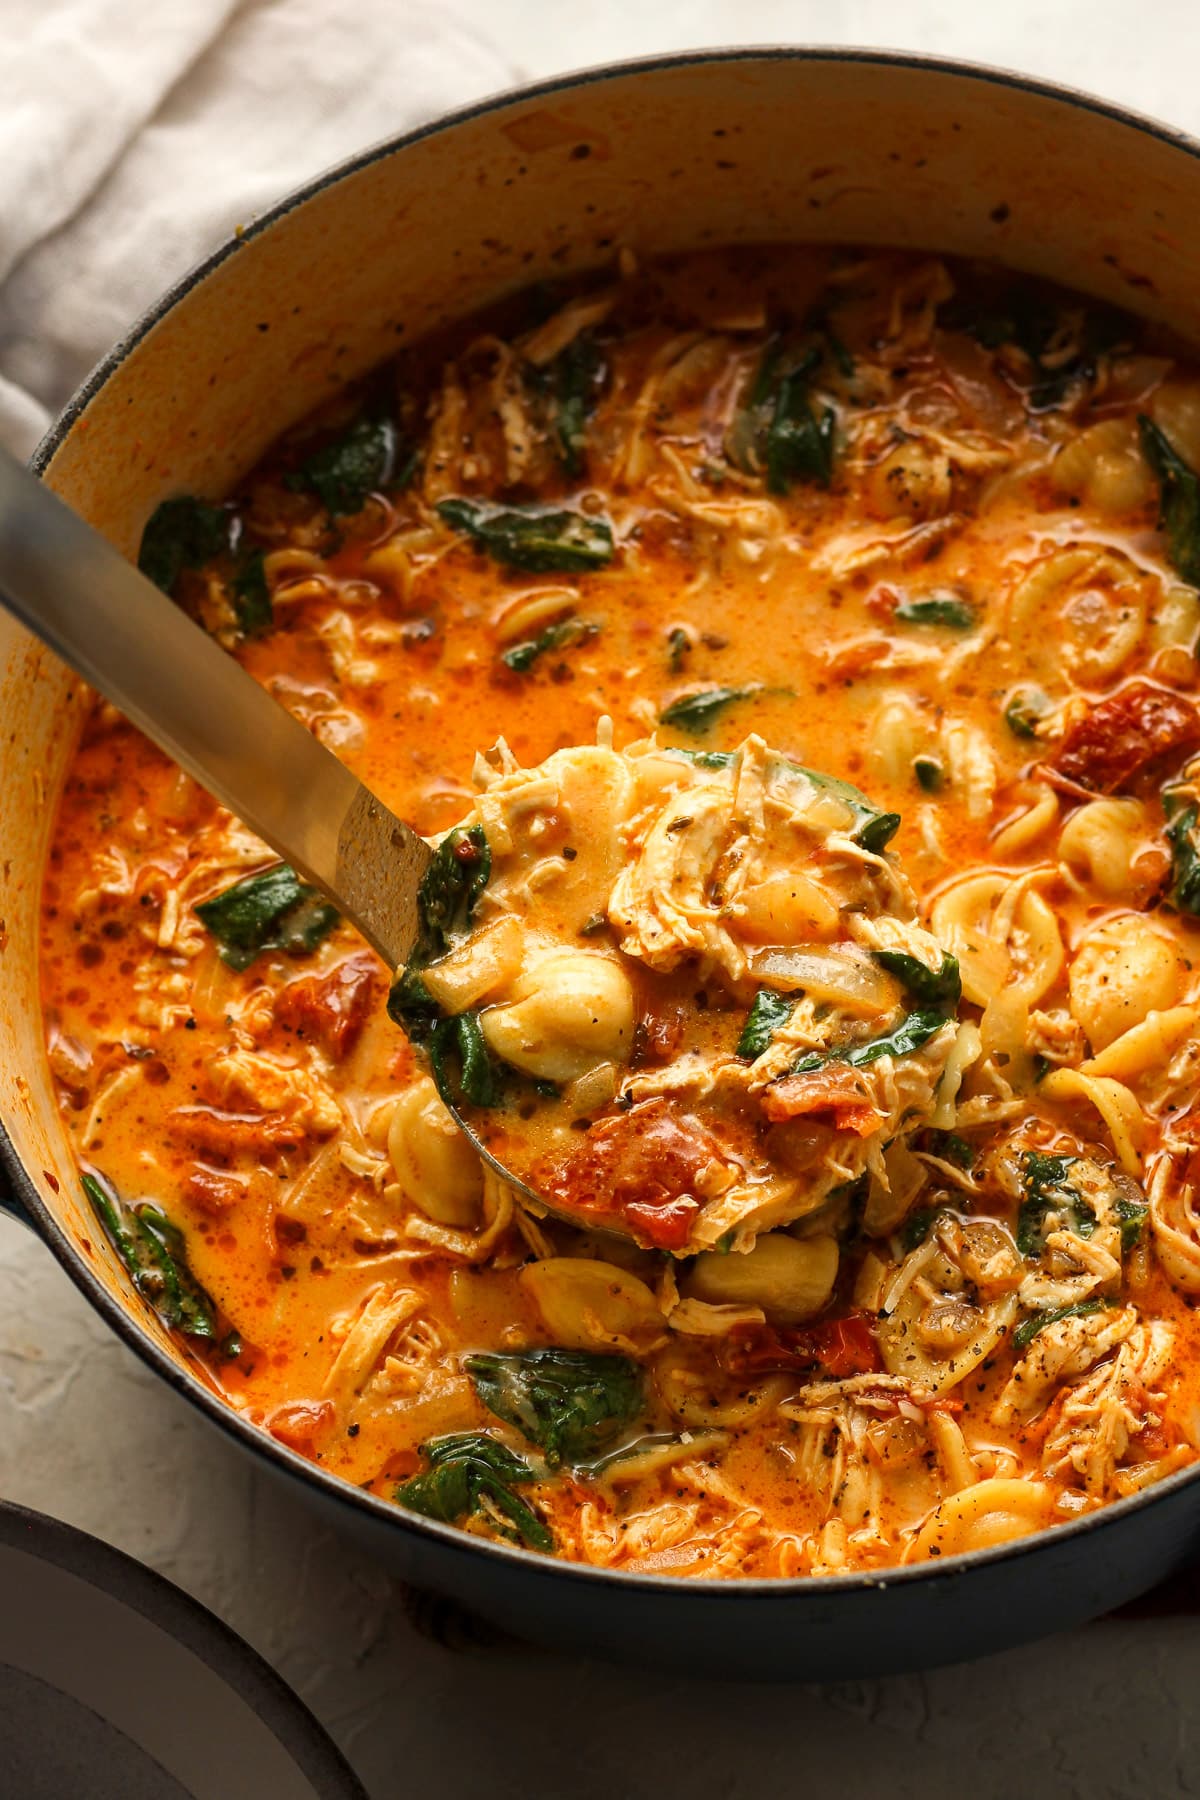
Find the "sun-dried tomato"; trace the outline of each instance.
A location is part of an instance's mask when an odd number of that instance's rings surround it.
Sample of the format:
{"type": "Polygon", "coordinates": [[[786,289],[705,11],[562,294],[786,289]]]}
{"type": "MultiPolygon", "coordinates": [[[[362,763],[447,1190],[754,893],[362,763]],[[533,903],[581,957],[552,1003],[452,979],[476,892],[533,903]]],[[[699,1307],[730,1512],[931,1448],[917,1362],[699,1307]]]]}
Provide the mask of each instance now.
{"type": "Polygon", "coordinates": [[[864,1313],[852,1312],[808,1326],[792,1327],[760,1326],[729,1335],[721,1359],[731,1374],[758,1375],[819,1367],[832,1377],[840,1378],[854,1374],[880,1372],[883,1367],[872,1325],[864,1313]]]}
{"type": "Polygon", "coordinates": [[[552,1206],[556,1200],[568,1211],[594,1213],[598,1225],[606,1218],[630,1231],[641,1244],[663,1249],[679,1249],[686,1243],[693,1221],[702,1204],[706,1172],[722,1160],[719,1144],[697,1121],[676,1121],[660,1096],[596,1123],[569,1154],[558,1156],[533,1173],[534,1184],[552,1206]]]}
{"type": "Polygon", "coordinates": [[[275,1017],[281,1024],[320,1044],[334,1060],[342,1060],[354,1046],[373,1007],[378,968],[373,959],[360,953],[342,960],[325,976],[307,975],[291,981],[280,990],[275,1003],[275,1017]]]}
{"type": "Polygon", "coordinates": [[[1064,734],[1046,768],[1047,776],[1063,785],[1108,795],[1118,792],[1148,763],[1195,746],[1200,740],[1200,713],[1191,702],[1177,694],[1143,681],[1131,683],[1096,705],[1064,734]]]}

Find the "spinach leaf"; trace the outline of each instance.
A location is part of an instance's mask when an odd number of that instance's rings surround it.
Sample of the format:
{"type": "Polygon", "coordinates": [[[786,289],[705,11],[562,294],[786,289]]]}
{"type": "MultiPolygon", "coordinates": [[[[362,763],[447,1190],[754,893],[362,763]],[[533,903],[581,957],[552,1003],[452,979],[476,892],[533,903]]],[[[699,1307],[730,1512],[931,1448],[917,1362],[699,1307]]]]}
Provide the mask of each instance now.
{"type": "Polygon", "coordinates": [[[1164,834],[1171,848],[1173,876],[1168,898],[1180,911],[1200,917],[1200,808],[1195,801],[1189,801],[1177,790],[1168,789],[1163,792],[1162,801],[1167,821],[1164,834]]]}
{"type": "Polygon", "coordinates": [[[595,633],[598,629],[573,616],[550,624],[536,637],[519,643],[502,653],[501,659],[512,671],[520,673],[527,672],[542,655],[549,651],[565,647],[595,633]]]}
{"type": "Polygon", "coordinates": [[[482,826],[477,824],[467,828],[454,828],[440,844],[422,880],[419,896],[419,904],[424,928],[437,956],[449,949],[453,937],[466,931],[491,874],[491,852],[482,826]]]}
{"type": "Polygon", "coordinates": [[[893,616],[897,623],[938,626],[963,631],[972,630],[978,621],[975,609],[966,601],[952,594],[937,594],[902,600],[895,609],[893,616]]]}
{"type": "Polygon", "coordinates": [[[660,723],[691,736],[702,737],[727,708],[736,702],[753,697],[763,691],[761,684],[748,684],[737,687],[714,687],[683,696],[673,702],[659,715],[660,723]]]}
{"type": "Polygon", "coordinates": [[[317,889],[301,881],[289,864],[279,863],[262,873],[243,880],[195,907],[196,914],[220,946],[221,960],[239,972],[247,968],[262,952],[279,949],[295,957],[312,951],[340,920],[336,909],[317,889]]]}
{"type": "Polygon", "coordinates": [[[900,980],[912,1001],[922,1008],[942,1008],[950,1013],[958,1006],[962,991],[958,959],[944,952],[939,972],[931,971],[925,963],[910,954],[896,951],[874,951],[873,958],[880,966],[900,980]]]}
{"type": "Polygon", "coordinates": [[[232,601],[239,628],[243,636],[250,637],[261,635],[272,628],[274,621],[272,601],[265,572],[263,550],[255,549],[244,560],[232,581],[232,601]]]}
{"type": "Polygon", "coordinates": [[[956,1133],[941,1131],[931,1131],[928,1135],[928,1147],[933,1154],[965,1170],[969,1169],[973,1166],[976,1156],[975,1150],[969,1142],[956,1133]]]}
{"type": "Polygon", "coordinates": [[[903,1251],[907,1254],[916,1249],[925,1242],[938,1218],[942,1215],[945,1209],[941,1207],[927,1206],[912,1212],[904,1221],[900,1231],[900,1238],[903,1251]]]}
{"type": "Polygon", "coordinates": [[[310,454],[295,471],[285,477],[285,485],[292,490],[314,492],[331,515],[351,515],[360,511],[370,493],[386,487],[395,472],[398,440],[395,424],[385,417],[365,417],[358,420],[342,437],[310,454]]]}
{"type": "Polygon", "coordinates": [[[551,511],[538,508],[504,508],[455,496],[438,503],[437,510],[442,521],[471,538],[474,544],[502,565],[530,572],[580,572],[604,567],[614,559],[615,547],[612,526],[606,518],[566,509],[551,511]]]}
{"type": "Polygon", "coordinates": [[[1093,1315],[1104,1309],[1104,1303],[1098,1299],[1090,1299],[1063,1306],[1044,1310],[1022,1321],[1015,1329],[1012,1339],[1012,1346],[1015,1351],[1024,1351],[1032,1340],[1045,1328],[1064,1319],[1093,1315]]]}
{"type": "Polygon", "coordinates": [[[939,758],[919,753],[913,760],[913,771],[919,786],[927,793],[938,793],[944,784],[945,774],[944,767],[939,758]]]}
{"type": "Polygon", "coordinates": [[[680,674],[686,658],[693,648],[689,633],[680,627],[675,627],[668,633],[668,666],[671,674],[680,674]]]}
{"type": "Polygon", "coordinates": [[[1159,482],[1160,492],[1159,526],[1167,533],[1168,559],[1184,580],[1193,587],[1200,587],[1200,478],[1176,450],[1158,425],[1147,414],[1139,414],[1138,423],[1142,452],[1159,482]]]}
{"type": "Polygon", "coordinates": [[[222,552],[233,549],[238,530],[237,516],[227,508],[212,506],[194,497],[185,495],[165,500],[155,509],[143,531],[138,557],[139,570],[168,595],[172,594],[184,568],[197,568],[222,552]]]}
{"type": "Polygon", "coordinates": [[[427,1025],[438,1012],[420,978],[420,971],[451,948],[452,939],[468,930],[477,903],[491,875],[491,850],[481,824],[454,829],[440,842],[422,879],[418,894],[419,934],[408,962],[389,993],[388,1012],[395,1022],[410,1030],[424,1017],[427,1025]]]}
{"type": "Polygon", "coordinates": [[[735,420],[729,439],[729,457],[746,473],[764,472],[768,491],[782,496],[798,479],[828,486],[832,477],[836,413],[827,405],[817,418],[810,400],[810,379],[821,361],[821,351],[813,347],[797,355],[776,344],[767,348],[746,403],[735,420]]]}
{"type": "Polygon", "coordinates": [[[790,1073],[799,1074],[815,1072],[831,1063],[845,1063],[857,1068],[869,1066],[884,1056],[901,1056],[916,1052],[947,1023],[943,1013],[920,1010],[910,1013],[890,1031],[877,1037],[845,1047],[822,1052],[808,1052],[793,1065],[790,1073]]]}
{"type": "Polygon", "coordinates": [[[877,855],[881,854],[901,824],[901,814],[876,812],[853,833],[853,840],[869,852],[877,855]]]}
{"type": "Polygon", "coordinates": [[[628,1357],[552,1347],[511,1354],[474,1353],[464,1360],[482,1404],[541,1448],[551,1469],[585,1460],[607,1444],[641,1411],[644,1399],[642,1369],[628,1357]]]}
{"type": "Polygon", "coordinates": [[[124,1263],[138,1292],[167,1325],[197,1339],[215,1343],[218,1334],[217,1307],[189,1269],[183,1235],[159,1209],[147,1201],[135,1206],[127,1205],[111,1186],[90,1173],[82,1176],[82,1186],[105,1232],[124,1263]]]}
{"type": "Polygon", "coordinates": [[[532,379],[549,400],[558,458],[565,474],[573,479],[582,475],[586,469],[587,426],[600,394],[606,371],[603,357],[593,335],[585,331],[572,340],[545,368],[532,371],[532,379]]]}
{"type": "Polygon", "coordinates": [[[766,486],[772,494],[785,495],[796,480],[810,481],[828,487],[832,477],[836,415],[832,407],[826,405],[818,419],[810,406],[808,385],[800,371],[780,378],[774,412],[767,432],[766,451],[766,486]]]}
{"type": "Polygon", "coordinates": [[[538,1515],[514,1490],[538,1479],[534,1468],[486,1432],[462,1432],[431,1440],[422,1447],[429,1467],[396,1488],[395,1499],[399,1504],[427,1518],[456,1524],[469,1515],[488,1510],[485,1501],[505,1516],[516,1535],[533,1548],[547,1553],[555,1548],[552,1533],[538,1515]]]}
{"type": "Polygon", "coordinates": [[[1101,308],[1090,309],[1084,319],[1076,352],[1065,359],[1051,354],[1063,323],[1062,308],[1034,290],[1014,287],[1004,308],[975,311],[974,315],[963,316],[961,306],[951,306],[942,322],[968,330],[986,348],[992,349],[1013,342],[1031,360],[1033,379],[1028,395],[1029,407],[1036,412],[1059,407],[1076,384],[1094,377],[1099,356],[1130,336],[1127,322],[1119,313],[1101,308]]]}
{"type": "Polygon", "coordinates": [[[1121,1196],[1114,1202],[1114,1210],[1120,1224],[1120,1239],[1122,1253],[1127,1254],[1133,1249],[1140,1239],[1149,1210],[1148,1205],[1134,1200],[1129,1197],[1121,1196]]]}
{"type": "Polygon", "coordinates": [[[1065,1214],[1070,1218],[1071,1227],[1079,1236],[1088,1237],[1094,1232],[1096,1221],[1091,1208],[1069,1183],[1068,1172],[1078,1159],[1071,1156],[1053,1156],[1034,1151],[1024,1151],[1021,1156],[1021,1176],[1024,1198],[1019,1209],[1016,1239],[1018,1249],[1023,1256],[1036,1256],[1041,1250],[1044,1238],[1046,1217],[1051,1211],[1065,1214]]]}
{"type": "Polygon", "coordinates": [[[500,1087],[477,1013],[465,1012],[439,1021],[429,1038],[429,1054],[432,1073],[440,1095],[446,1105],[455,1110],[465,1101],[478,1108],[489,1108],[496,1105],[500,1096],[500,1087]],[[457,1057],[459,1065],[458,1089],[456,1093],[446,1066],[447,1053],[457,1057]]]}
{"type": "Polygon", "coordinates": [[[735,1055],[753,1060],[765,1052],[776,1030],[790,1018],[795,1003],[794,999],[775,992],[768,988],[760,988],[755,997],[736,1047],[735,1055]]]}
{"type": "Polygon", "coordinates": [[[1051,702],[1041,690],[1034,688],[1018,688],[1011,694],[1004,708],[1004,720],[1016,737],[1031,739],[1035,736],[1037,723],[1051,710],[1051,702]]]}
{"type": "Polygon", "coordinates": [[[802,771],[818,789],[835,795],[851,809],[856,821],[851,834],[853,841],[872,854],[880,855],[902,824],[901,814],[881,812],[853,783],[805,767],[802,771]]]}
{"type": "Polygon", "coordinates": [[[834,365],[843,379],[850,380],[855,375],[856,367],[853,355],[826,319],[820,326],[834,365]]]}

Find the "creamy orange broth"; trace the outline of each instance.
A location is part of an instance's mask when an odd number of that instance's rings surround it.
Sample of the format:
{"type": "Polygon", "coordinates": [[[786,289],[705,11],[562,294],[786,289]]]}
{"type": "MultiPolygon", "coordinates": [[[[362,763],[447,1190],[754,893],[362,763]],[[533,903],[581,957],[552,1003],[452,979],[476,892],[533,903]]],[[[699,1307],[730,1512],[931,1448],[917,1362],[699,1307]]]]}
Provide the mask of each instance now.
{"type": "MultiPolygon", "coordinates": [[[[1157,529],[1159,490],[1135,424],[1147,413],[1186,466],[1200,464],[1200,378],[1127,321],[1099,330],[1085,302],[1041,293],[1053,325],[1021,342],[1022,291],[1005,275],[922,258],[783,250],[710,255],[598,284],[587,324],[604,365],[578,476],[563,473],[545,382],[529,372],[572,335],[569,294],[527,296],[406,359],[285,441],[234,497],[247,549],[262,549],[275,626],[249,639],[235,627],[230,552],[182,572],[174,592],[398,813],[434,835],[470,811],[474,756],[502,735],[517,764],[532,765],[612,721],[613,739],[727,750],[754,733],[788,757],[854,783],[904,822],[892,843],[935,936],[963,968],[960,1040],[976,1045],[941,1132],[887,1182],[831,1202],[815,1223],[841,1243],[835,1292],[815,1319],[773,1318],[771,1295],[688,1306],[689,1264],[524,1214],[492,1184],[464,1225],[427,1217],[397,1179],[388,1131],[422,1064],[384,1009],[390,976],[344,925],[302,956],[270,950],[236,973],[192,909],[275,859],[108,708],[94,709],[63,790],[44,889],[42,971],[50,1063],[79,1160],[128,1202],[152,1200],[183,1233],[187,1260],[241,1353],[191,1345],[232,1406],[338,1475],[388,1497],[428,1463],[422,1445],[452,1432],[487,1432],[530,1465],[517,1491],[566,1558],[687,1574],[800,1575],[891,1564],[999,1541],[1096,1507],[1194,1460],[1200,1238],[1192,1212],[1197,922],[1174,901],[1161,795],[1200,747],[1194,704],[1200,608],[1180,544],[1157,529]],[[641,1465],[547,1468],[527,1435],[486,1407],[461,1356],[554,1344],[635,1361],[645,1392],[595,1454],[656,1433],[679,1440],[641,1465]],[[811,417],[836,416],[831,484],[799,476],[781,493],[734,443],[735,423],[773,333],[821,352],[806,389],[811,417]],[[457,495],[571,506],[613,522],[615,559],[586,574],[506,570],[438,517],[437,502],[457,495]],[[338,517],[281,477],[345,431],[363,405],[397,409],[402,440],[422,457],[415,478],[338,517]],[[1015,1246],[1032,1154],[1065,1159],[1052,1245],[1015,1246]],[[709,686],[754,687],[696,737],[657,724],[669,703],[709,686]],[[500,655],[570,613],[588,628],[515,672],[500,655]],[[909,604],[950,600],[957,623],[904,622],[909,604]],[[571,1264],[609,1267],[585,1296],[573,1291],[571,1264]],[[536,1266],[559,1270],[548,1314],[536,1266]]],[[[486,1499],[458,1521],[485,1536],[514,1528],[486,1499]]],[[[670,1058],[647,1033],[642,1065],[670,1058]]]]}

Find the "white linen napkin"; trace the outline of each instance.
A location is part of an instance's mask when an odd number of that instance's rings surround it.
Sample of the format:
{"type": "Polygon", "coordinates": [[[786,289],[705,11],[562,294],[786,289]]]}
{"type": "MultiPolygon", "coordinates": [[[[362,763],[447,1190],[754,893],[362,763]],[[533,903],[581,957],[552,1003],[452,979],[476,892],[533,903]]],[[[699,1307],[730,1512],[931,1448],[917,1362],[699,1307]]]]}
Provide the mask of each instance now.
{"type": "Polygon", "coordinates": [[[122,0],[0,0],[0,43],[5,44],[0,148],[0,439],[25,456],[79,381],[160,291],[231,232],[296,184],[371,142],[522,78],[522,70],[440,0],[180,0],[148,5],[122,0]]]}

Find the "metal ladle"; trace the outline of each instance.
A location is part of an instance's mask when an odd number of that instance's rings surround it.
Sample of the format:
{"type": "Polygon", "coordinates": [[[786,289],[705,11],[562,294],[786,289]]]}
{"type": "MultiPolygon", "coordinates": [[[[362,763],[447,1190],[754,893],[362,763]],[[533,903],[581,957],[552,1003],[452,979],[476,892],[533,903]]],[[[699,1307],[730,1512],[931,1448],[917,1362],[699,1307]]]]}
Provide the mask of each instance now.
{"type": "MultiPolygon", "coordinates": [[[[201,628],[17,460],[0,449],[0,603],[331,901],[394,973],[407,962],[418,937],[420,884],[434,853],[423,839],[386,806],[201,628]]],[[[539,1198],[516,1171],[497,1160],[455,1111],[456,1121],[491,1166],[526,1198],[539,1198]]]]}

